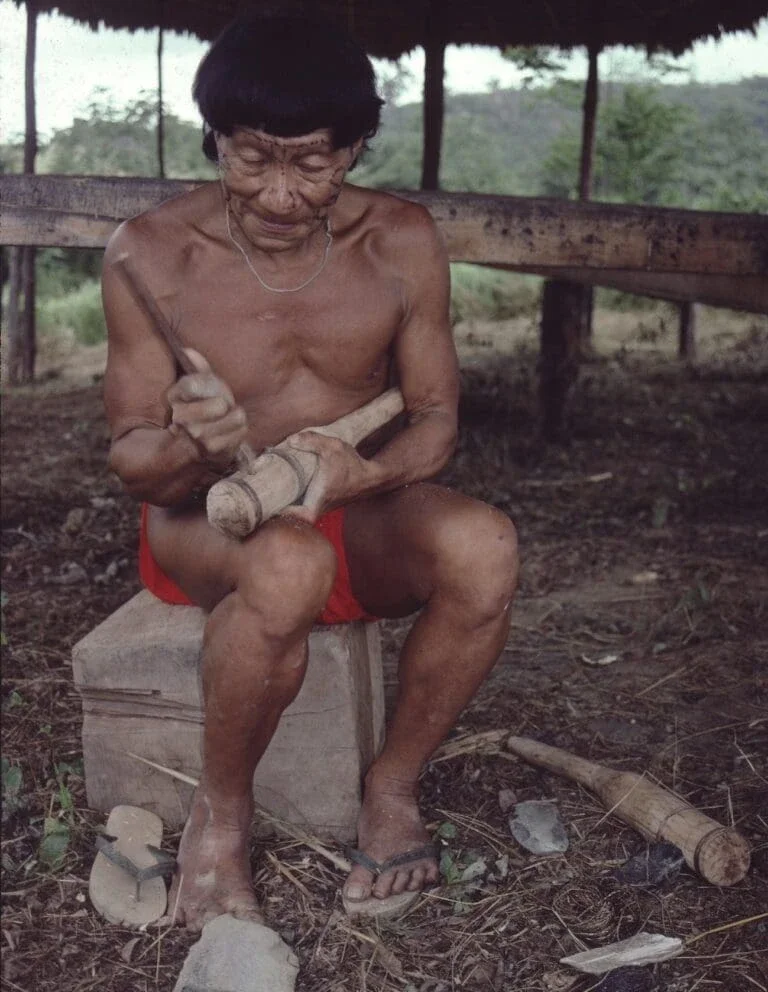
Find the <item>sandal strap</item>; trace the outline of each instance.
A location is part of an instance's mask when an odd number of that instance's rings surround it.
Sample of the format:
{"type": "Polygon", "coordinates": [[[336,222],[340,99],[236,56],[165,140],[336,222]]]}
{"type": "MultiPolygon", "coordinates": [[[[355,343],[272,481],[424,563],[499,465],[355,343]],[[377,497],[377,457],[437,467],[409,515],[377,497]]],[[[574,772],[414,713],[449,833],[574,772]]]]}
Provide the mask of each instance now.
{"type": "Polygon", "coordinates": [[[116,848],[118,838],[107,835],[97,835],[95,843],[96,849],[110,861],[131,876],[136,882],[136,896],[138,901],[140,886],[143,882],[156,877],[164,877],[172,875],[175,870],[176,862],[174,857],[168,853],[152,845],[145,845],[146,849],[155,859],[156,863],[140,869],[133,861],[116,848]]]}
{"type": "Polygon", "coordinates": [[[380,863],[376,861],[364,852],[354,848],[347,848],[345,852],[350,861],[365,868],[375,875],[380,875],[394,868],[400,867],[427,858],[436,858],[437,854],[434,845],[429,844],[397,855],[380,863]]]}

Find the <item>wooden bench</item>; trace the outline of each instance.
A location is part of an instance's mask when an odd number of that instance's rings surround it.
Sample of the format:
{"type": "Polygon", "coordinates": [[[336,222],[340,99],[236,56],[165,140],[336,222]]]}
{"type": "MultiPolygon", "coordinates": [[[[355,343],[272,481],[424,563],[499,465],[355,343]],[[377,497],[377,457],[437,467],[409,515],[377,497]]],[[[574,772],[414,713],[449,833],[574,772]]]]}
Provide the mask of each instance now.
{"type": "MultiPolygon", "coordinates": [[[[154,810],[168,826],[180,826],[186,818],[192,787],[129,756],[135,754],[197,779],[202,765],[202,722],[200,659],[205,613],[198,608],[166,605],[143,590],[77,643],[73,650],[74,679],[83,703],[83,746],[88,806],[105,811],[122,802],[154,810]]],[[[300,693],[285,713],[253,780],[255,801],[277,816],[317,834],[344,842],[354,839],[364,773],[382,745],[384,728],[384,697],[378,625],[357,623],[315,628],[309,638],[309,669],[300,693]]]]}

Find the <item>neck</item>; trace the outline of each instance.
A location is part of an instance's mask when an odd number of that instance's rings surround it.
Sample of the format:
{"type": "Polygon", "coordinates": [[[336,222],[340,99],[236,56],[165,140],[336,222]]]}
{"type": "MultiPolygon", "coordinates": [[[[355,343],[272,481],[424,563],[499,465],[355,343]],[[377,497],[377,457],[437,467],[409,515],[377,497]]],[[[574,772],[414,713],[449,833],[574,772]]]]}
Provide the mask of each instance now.
{"type": "Polygon", "coordinates": [[[279,294],[298,292],[313,283],[321,274],[327,264],[333,240],[330,224],[330,219],[326,216],[323,234],[324,246],[321,251],[318,264],[318,253],[314,250],[315,231],[302,241],[298,250],[293,253],[296,257],[300,249],[303,254],[302,263],[288,267],[281,260],[287,252],[274,253],[258,249],[247,237],[246,232],[239,223],[235,230],[236,216],[233,220],[228,199],[225,203],[225,221],[227,236],[233,247],[241,256],[248,269],[264,290],[279,294]],[[312,251],[312,271],[308,271],[307,258],[312,251]],[[254,258],[258,259],[258,269],[254,262],[254,258]]]}

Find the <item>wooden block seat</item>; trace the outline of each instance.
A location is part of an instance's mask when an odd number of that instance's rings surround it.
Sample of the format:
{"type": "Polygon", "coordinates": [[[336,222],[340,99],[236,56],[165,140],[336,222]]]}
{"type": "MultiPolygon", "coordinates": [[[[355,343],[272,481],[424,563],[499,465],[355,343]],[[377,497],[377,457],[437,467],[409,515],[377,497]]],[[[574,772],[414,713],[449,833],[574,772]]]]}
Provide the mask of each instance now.
{"type": "MultiPolygon", "coordinates": [[[[156,812],[170,827],[184,823],[193,788],[130,757],[129,751],[198,779],[202,762],[202,721],[200,660],[205,613],[196,607],[167,605],[143,590],[77,643],[73,650],[74,679],[83,704],[83,748],[87,797],[91,808],[107,811],[119,803],[134,804],[156,812]]],[[[253,778],[255,802],[278,816],[322,836],[345,842],[354,839],[363,776],[383,741],[384,701],[378,625],[354,623],[315,628],[309,638],[309,666],[301,692],[283,715],[277,731],[253,778]]]]}

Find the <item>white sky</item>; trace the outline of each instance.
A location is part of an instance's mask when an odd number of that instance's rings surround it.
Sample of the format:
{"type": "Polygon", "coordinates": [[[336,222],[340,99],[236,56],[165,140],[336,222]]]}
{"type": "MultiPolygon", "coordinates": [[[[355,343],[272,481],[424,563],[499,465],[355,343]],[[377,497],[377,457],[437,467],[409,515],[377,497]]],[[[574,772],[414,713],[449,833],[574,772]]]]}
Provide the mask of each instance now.
{"type": "MultiPolygon", "coordinates": [[[[119,105],[131,100],[142,91],[156,88],[156,33],[92,30],[58,14],[39,16],[36,79],[38,129],[41,137],[68,126],[77,115],[82,115],[96,87],[103,86],[110,90],[119,105]]],[[[672,77],[672,81],[727,82],[758,74],[768,75],[768,19],[762,20],[756,36],[742,31],[722,40],[699,43],[677,61],[688,71],[672,77]]],[[[24,126],[24,82],[25,12],[9,0],[0,0],[0,141],[22,134],[24,126]]],[[[493,49],[468,46],[448,49],[446,61],[447,86],[454,92],[484,91],[494,78],[504,87],[518,84],[520,74],[493,49]]],[[[207,46],[192,37],[167,34],[164,46],[164,85],[167,107],[183,119],[198,121],[198,114],[189,94],[194,72],[207,46]]],[[[643,57],[626,49],[612,49],[600,56],[600,74],[642,72],[643,57]]],[[[423,60],[419,49],[405,60],[415,79],[403,99],[419,100],[423,60]]],[[[587,59],[578,52],[569,58],[567,75],[584,79],[587,59]]]]}

